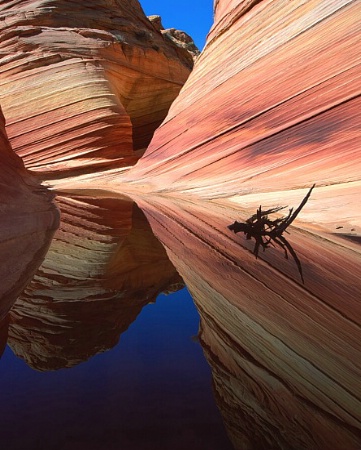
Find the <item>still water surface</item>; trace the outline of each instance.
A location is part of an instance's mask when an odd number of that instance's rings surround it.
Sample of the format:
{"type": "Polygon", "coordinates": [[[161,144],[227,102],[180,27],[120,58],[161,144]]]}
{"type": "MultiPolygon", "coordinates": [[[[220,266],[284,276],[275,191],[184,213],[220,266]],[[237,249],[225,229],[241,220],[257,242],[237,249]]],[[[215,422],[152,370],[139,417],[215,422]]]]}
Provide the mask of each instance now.
{"type": "Polygon", "coordinates": [[[160,295],[155,303],[145,306],[136,320],[121,337],[119,344],[109,351],[96,355],[89,360],[69,369],[46,372],[40,372],[30,368],[7,347],[1,360],[0,379],[0,415],[2,448],[21,450],[59,449],[127,449],[131,450],[164,449],[231,449],[212,392],[210,368],[206,362],[197,339],[199,316],[186,288],[169,295],[160,295]]]}
{"type": "MultiPolygon", "coordinates": [[[[227,226],[239,213],[227,205],[158,198],[137,199],[138,205],[124,197],[74,195],[57,195],[56,202],[61,212],[61,224],[52,239],[44,261],[41,255],[34,255],[35,275],[19,297],[0,299],[4,311],[11,300],[13,306],[4,322],[0,322],[0,352],[8,345],[0,361],[0,448],[10,450],[169,450],[361,450],[361,309],[360,296],[361,288],[359,247],[326,239],[292,228],[292,242],[302,261],[305,283],[301,283],[296,264],[284,258],[284,252],[274,247],[254,258],[252,242],[231,233],[227,226]]],[[[15,278],[21,281],[18,293],[30,276],[16,254],[8,263],[16,275],[3,280],[2,292],[10,292],[15,278]]],[[[11,257],[6,241],[3,246],[11,257]]]]}

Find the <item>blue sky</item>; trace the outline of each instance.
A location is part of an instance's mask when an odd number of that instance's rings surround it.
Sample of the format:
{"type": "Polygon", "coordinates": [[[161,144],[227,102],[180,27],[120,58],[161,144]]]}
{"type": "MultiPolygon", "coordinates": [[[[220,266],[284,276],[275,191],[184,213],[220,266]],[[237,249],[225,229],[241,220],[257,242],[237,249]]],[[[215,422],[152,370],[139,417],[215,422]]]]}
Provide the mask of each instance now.
{"type": "Polygon", "coordinates": [[[175,28],[187,32],[193,39],[198,48],[201,50],[205,43],[206,37],[213,22],[213,0],[184,0],[175,2],[171,0],[139,0],[142,7],[146,15],[161,15],[164,28],[175,28]]]}

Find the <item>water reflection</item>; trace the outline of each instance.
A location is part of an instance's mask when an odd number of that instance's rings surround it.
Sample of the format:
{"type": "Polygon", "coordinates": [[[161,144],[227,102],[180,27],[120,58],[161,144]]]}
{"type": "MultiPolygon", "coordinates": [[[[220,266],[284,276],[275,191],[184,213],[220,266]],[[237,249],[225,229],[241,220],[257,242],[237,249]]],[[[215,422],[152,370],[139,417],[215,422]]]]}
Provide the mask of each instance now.
{"type": "Polygon", "coordinates": [[[179,200],[175,204],[160,198],[151,200],[137,199],[148,218],[155,233],[167,249],[170,258],[188,286],[201,316],[200,339],[213,373],[214,394],[235,449],[334,449],[361,449],[361,304],[360,300],[361,280],[357,274],[361,273],[360,247],[341,240],[336,241],[295,229],[292,230],[292,242],[304,265],[305,287],[297,278],[297,268],[284,259],[282,251],[274,249],[264,253],[256,260],[252,254],[252,244],[227,232],[227,224],[240,213],[220,204],[196,204],[179,200]]]}
{"type": "Polygon", "coordinates": [[[52,194],[48,192],[27,174],[20,159],[13,153],[1,129],[1,109],[0,111],[0,146],[2,155],[8,158],[9,166],[4,163],[0,171],[0,321],[5,317],[19,295],[30,280],[43,260],[48,249],[53,235],[59,224],[59,213],[52,200],[52,194]]]}
{"type": "MultiPolygon", "coordinates": [[[[301,284],[297,266],[284,258],[282,249],[269,249],[254,259],[252,243],[230,232],[226,226],[243,212],[233,210],[225,204],[170,201],[163,198],[134,198],[141,209],[128,199],[119,197],[59,196],[56,201],[61,210],[62,222],[42,265],[9,314],[9,328],[6,320],[0,327],[0,353],[7,338],[13,352],[36,370],[45,371],[74,366],[96,354],[115,346],[120,336],[137,317],[144,306],[153,301],[159,293],[177,290],[185,282],[193,297],[201,318],[199,340],[212,371],[214,396],[235,449],[355,450],[361,448],[361,309],[360,248],[358,243],[293,229],[290,239],[302,262],[305,285],[301,284]]],[[[149,448],[156,448],[157,434],[162,433],[160,423],[168,424],[167,412],[163,411],[155,432],[149,430],[149,448]]],[[[105,442],[121,442],[122,434],[116,430],[117,417],[113,417],[112,431],[115,437],[105,442]]],[[[135,417],[139,410],[129,394],[130,409],[135,417]]],[[[165,389],[163,384],[157,387],[153,402],[160,398],[159,391],[165,389]]],[[[187,367],[193,362],[184,358],[177,366],[187,367]]],[[[170,377],[170,384],[183,378],[179,375],[170,377]]],[[[139,366],[134,375],[146,377],[139,366]]],[[[182,327],[180,320],[172,323],[172,328],[182,327]]],[[[198,390],[188,381],[193,396],[198,390]]],[[[186,437],[178,445],[195,441],[186,437]]]]}
{"type": "Polygon", "coordinates": [[[6,346],[8,335],[8,333],[9,319],[7,315],[3,320],[0,321],[0,359],[6,347],[6,346]]]}
{"type": "Polygon", "coordinates": [[[46,257],[33,279],[11,310],[8,343],[16,355],[24,359],[33,368],[46,371],[73,366],[100,352],[112,348],[118,341],[120,336],[136,318],[143,306],[153,301],[160,292],[175,290],[183,286],[182,280],[167,257],[163,247],[154,236],[144,215],[133,202],[125,198],[102,198],[71,196],[58,196],[56,200],[61,212],[61,225],[55,235],[46,257]]]}

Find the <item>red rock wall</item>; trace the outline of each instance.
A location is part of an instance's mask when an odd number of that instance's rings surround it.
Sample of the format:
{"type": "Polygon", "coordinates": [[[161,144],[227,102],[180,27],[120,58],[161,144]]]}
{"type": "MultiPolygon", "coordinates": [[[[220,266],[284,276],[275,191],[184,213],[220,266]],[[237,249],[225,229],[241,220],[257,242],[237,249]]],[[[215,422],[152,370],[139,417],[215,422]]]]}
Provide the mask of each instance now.
{"type": "Polygon", "coordinates": [[[13,153],[6,135],[4,118],[0,109],[0,249],[1,256],[0,261],[0,321],[2,320],[15,301],[17,296],[25,287],[42,261],[47,250],[52,236],[59,223],[59,213],[52,201],[53,195],[49,193],[34,180],[26,171],[20,158],[13,153]]]}
{"type": "Polygon", "coordinates": [[[7,122],[7,131],[13,148],[23,159],[29,169],[46,173],[48,178],[81,171],[95,171],[102,167],[119,167],[134,164],[142,150],[147,146],[155,130],[164,118],[171,104],[188,76],[193,63],[191,55],[164,38],[145,16],[137,0],[120,1],[98,0],[90,2],[51,0],[13,2],[9,0],[0,4],[0,99],[7,122]]]}
{"type": "Polygon", "coordinates": [[[325,188],[314,192],[314,221],[317,210],[327,205],[321,218],[324,222],[336,215],[343,220],[350,219],[350,209],[354,223],[347,222],[350,230],[355,223],[360,224],[361,213],[357,194],[361,187],[361,159],[359,149],[361,73],[359,59],[361,48],[359,22],[361,3],[353,0],[267,1],[234,1],[220,0],[215,2],[215,23],[208,37],[207,45],[179,96],[173,104],[165,121],[157,131],[145,155],[130,172],[129,179],[142,185],[144,189],[165,192],[169,191],[206,198],[229,198],[254,207],[267,200],[271,206],[280,201],[288,203],[293,190],[313,185],[325,188]],[[328,204],[336,200],[342,210],[332,211],[328,204]],[[255,197],[247,197],[251,192],[255,197]],[[349,211],[344,208],[347,203],[349,211]]]}

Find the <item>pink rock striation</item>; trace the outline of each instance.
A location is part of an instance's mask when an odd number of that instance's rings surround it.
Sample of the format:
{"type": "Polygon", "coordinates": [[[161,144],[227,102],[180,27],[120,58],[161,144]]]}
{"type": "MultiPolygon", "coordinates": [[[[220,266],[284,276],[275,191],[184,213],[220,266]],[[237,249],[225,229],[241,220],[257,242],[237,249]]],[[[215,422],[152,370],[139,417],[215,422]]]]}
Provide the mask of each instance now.
{"type": "Polygon", "coordinates": [[[258,260],[252,253],[254,243],[227,230],[227,226],[240,209],[222,204],[211,209],[207,203],[182,200],[171,201],[160,196],[137,199],[157,236],[165,247],[168,255],[187,285],[201,316],[200,339],[206,356],[212,368],[215,396],[229,434],[236,450],[300,449],[304,450],[343,449],[358,450],[361,444],[361,405],[359,380],[361,375],[361,279],[357,275],[361,270],[360,245],[339,239],[337,243],[311,232],[293,228],[288,238],[302,262],[305,280],[303,285],[293,259],[285,259],[283,252],[276,248],[260,252],[258,260]]]}
{"type": "Polygon", "coordinates": [[[49,178],[57,177],[76,172],[95,171],[107,167],[122,167],[134,164],[150,140],[188,76],[193,64],[192,56],[185,50],[164,37],[145,16],[137,0],[120,1],[98,0],[90,2],[55,0],[27,1],[7,1],[0,4],[0,100],[7,122],[7,132],[14,151],[20,155],[29,169],[41,172],[49,178]]]}
{"type": "Polygon", "coordinates": [[[215,23],[208,36],[206,47],[196,62],[194,70],[170,110],[166,119],[157,131],[144,156],[128,174],[128,180],[140,189],[177,195],[190,195],[205,199],[226,198],[253,209],[259,205],[272,206],[292,203],[299,194],[296,190],[316,184],[309,215],[300,217],[326,226],[334,231],[337,225],[360,232],[361,209],[359,195],[361,187],[360,128],[361,85],[359,17],[361,13],[361,2],[349,0],[311,0],[306,2],[268,1],[232,1],[220,0],[215,2],[215,23]]]}
{"type": "MultiPolygon", "coordinates": [[[[360,387],[361,338],[360,279],[361,192],[360,121],[359,109],[361,88],[359,19],[361,4],[355,0],[312,0],[297,2],[278,0],[215,0],[215,21],[204,50],[180,94],[137,165],[123,175],[119,168],[135,163],[189,73],[191,56],[162,36],[161,22],[146,20],[137,2],[96,1],[88,3],[42,0],[38,2],[3,2],[0,11],[3,17],[1,91],[11,142],[28,166],[56,185],[73,189],[89,188],[127,191],[143,209],[166,252],[193,295],[201,316],[200,338],[213,373],[215,395],[235,449],[251,449],[358,450],[361,444],[360,387]],[[260,203],[265,208],[281,205],[297,206],[311,185],[317,185],[302,213],[290,229],[292,246],[301,260],[306,285],[302,284],[294,260],[285,258],[282,249],[271,248],[254,258],[252,241],[231,233],[226,227],[236,219],[245,221],[260,203]],[[67,176],[67,185],[55,179],[67,176]]],[[[103,209],[98,199],[58,197],[65,219],[41,268],[12,311],[9,335],[13,350],[35,368],[47,370],[75,364],[113,345],[145,303],[179,279],[138,215],[125,203],[107,200],[103,209]],[[91,330],[95,330],[96,339],[89,338],[91,330]]],[[[29,176],[5,144],[4,160],[10,171],[3,192],[7,209],[12,194],[27,211],[24,199],[34,194],[33,185],[14,184],[13,176],[28,180],[29,176]]],[[[51,229],[48,197],[32,204],[28,216],[51,229]],[[39,222],[37,213],[45,206],[46,213],[39,222]]],[[[13,278],[4,268],[5,277],[11,285],[13,278]]],[[[6,322],[1,333],[6,336],[6,322]]]]}
{"type": "MultiPolygon", "coordinates": [[[[103,185],[108,188],[113,181],[132,192],[192,292],[202,316],[202,340],[214,372],[217,395],[236,445],[248,443],[247,430],[236,430],[232,417],[242,416],[266,437],[260,445],[282,447],[284,440],[305,448],[329,446],[357,448],[361,409],[357,391],[360,369],[358,361],[360,324],[359,291],[360,251],[357,242],[361,216],[359,203],[361,163],[358,150],[360,121],[359,114],[361,83],[359,59],[360,42],[358,18],[361,11],[360,3],[352,0],[311,0],[307,2],[216,0],[215,21],[203,53],[197,60],[195,68],[141,160],[122,179],[116,169],[103,185]],[[251,253],[253,243],[227,232],[227,225],[236,218],[246,219],[256,204],[275,206],[275,202],[298,204],[306,186],[317,185],[297,227],[292,227],[292,242],[304,265],[305,288],[301,285],[297,268],[277,249],[267,250],[257,261],[251,253]],[[141,197],[145,190],[174,196],[177,201],[141,197]],[[328,233],[340,225],[350,241],[328,233]],[[301,425],[296,429],[292,421],[282,423],[293,415],[301,425]],[[332,429],[338,429],[339,441],[333,440],[332,429]],[[276,438],[271,432],[275,427],[281,432],[276,438]],[[259,410],[265,397],[268,408],[259,410]],[[243,404],[242,413],[235,405],[243,404]]],[[[73,2],[43,0],[39,2],[4,2],[0,9],[3,18],[2,49],[7,52],[2,61],[2,100],[8,121],[7,129],[13,146],[31,169],[46,172],[49,178],[74,173],[80,167],[89,171],[132,164],[135,150],[145,148],[162,116],[189,74],[191,56],[161,36],[162,26],[145,18],[137,1],[120,2],[98,1],[88,6],[73,2]]],[[[97,200],[58,198],[63,208],[65,229],[60,228],[49,255],[12,314],[13,341],[23,313],[36,297],[47,304],[66,303],[73,294],[72,276],[63,249],[69,245],[78,249],[77,260],[88,260],[89,266],[79,265],[81,285],[86,301],[91,300],[94,280],[98,296],[131,291],[143,281],[145,293],[157,276],[150,262],[146,276],[140,277],[138,264],[142,257],[133,258],[129,251],[145,232],[131,236],[131,208],[108,206],[120,232],[114,242],[95,213],[97,200]],[[103,262],[89,257],[98,245],[103,249],[103,262]],[[63,267],[65,275],[54,273],[54,267],[63,267]],[[114,210],[123,217],[119,226],[114,210]],[[53,282],[59,283],[59,290],[53,291],[53,282]],[[77,240],[87,243],[78,247],[77,240]]],[[[21,179],[30,177],[5,143],[5,162],[21,179]]],[[[28,196],[33,188],[22,184],[16,191],[28,196]]],[[[142,256],[149,255],[148,244],[142,243],[142,256]]],[[[12,191],[3,191],[8,199],[12,191]]]]}

